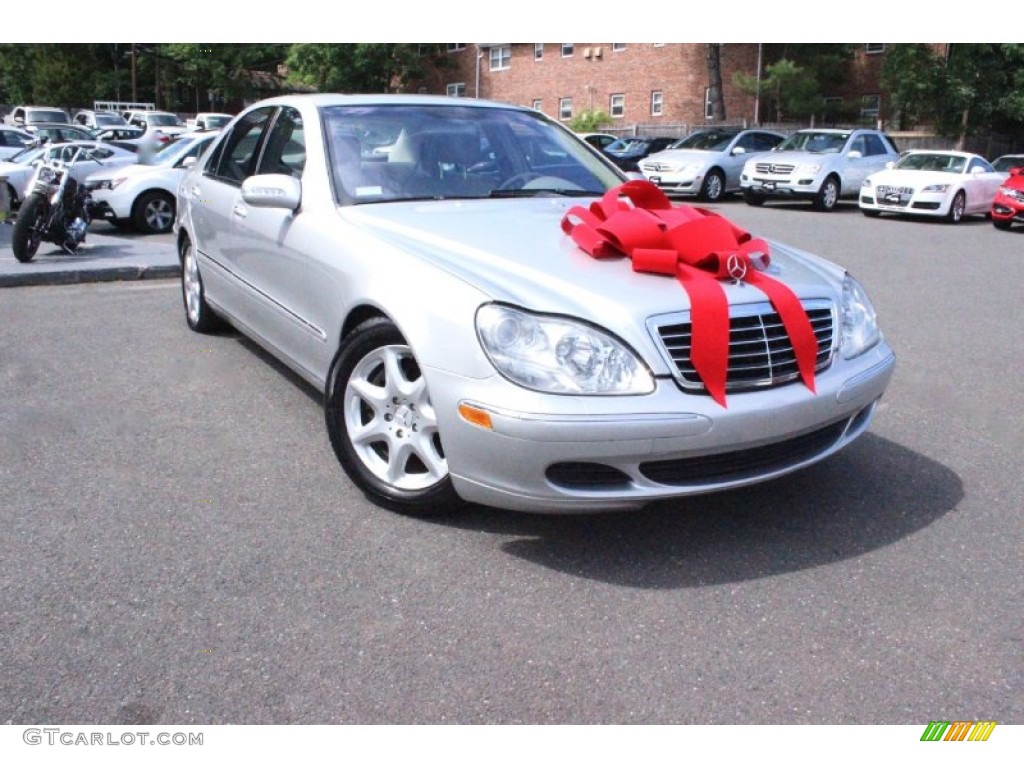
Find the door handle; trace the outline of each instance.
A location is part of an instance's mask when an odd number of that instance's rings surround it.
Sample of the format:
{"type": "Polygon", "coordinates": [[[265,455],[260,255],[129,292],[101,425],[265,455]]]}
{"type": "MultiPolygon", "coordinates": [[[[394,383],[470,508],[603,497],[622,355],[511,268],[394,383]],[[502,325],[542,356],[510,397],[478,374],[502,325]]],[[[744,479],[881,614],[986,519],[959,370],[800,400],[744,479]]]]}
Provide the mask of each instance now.
{"type": "Polygon", "coordinates": [[[247,207],[240,203],[234,206],[233,210],[233,214],[237,217],[243,219],[247,217],[247,207]]]}

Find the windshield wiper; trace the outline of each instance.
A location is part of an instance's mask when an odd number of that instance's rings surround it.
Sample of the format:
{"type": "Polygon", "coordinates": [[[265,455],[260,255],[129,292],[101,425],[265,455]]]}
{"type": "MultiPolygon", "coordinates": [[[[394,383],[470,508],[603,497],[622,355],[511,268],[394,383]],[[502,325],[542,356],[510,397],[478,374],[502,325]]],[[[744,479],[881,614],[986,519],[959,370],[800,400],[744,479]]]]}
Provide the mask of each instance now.
{"type": "Polygon", "coordinates": [[[516,189],[508,190],[496,189],[491,191],[488,196],[492,198],[505,198],[528,197],[551,196],[580,197],[598,197],[603,195],[604,191],[595,191],[570,188],[541,188],[537,189],[516,189]]]}

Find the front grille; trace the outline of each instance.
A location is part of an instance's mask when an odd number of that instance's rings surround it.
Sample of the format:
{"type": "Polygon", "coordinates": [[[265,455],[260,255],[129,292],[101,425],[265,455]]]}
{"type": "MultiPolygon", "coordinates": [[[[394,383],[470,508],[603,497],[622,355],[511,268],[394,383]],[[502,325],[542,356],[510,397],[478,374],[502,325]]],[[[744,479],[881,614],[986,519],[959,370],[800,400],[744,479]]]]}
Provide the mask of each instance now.
{"type": "Polygon", "coordinates": [[[707,485],[761,475],[786,468],[814,458],[829,450],[843,436],[849,419],[844,419],[816,431],[794,437],[784,441],[739,451],[680,459],[645,462],[639,465],[640,472],[651,481],[667,485],[707,485]]]}
{"type": "Polygon", "coordinates": [[[756,172],[762,174],[785,175],[791,174],[794,170],[795,166],[791,164],[777,164],[766,162],[759,162],[755,164],[756,172]]]}
{"type": "MultiPolygon", "coordinates": [[[[779,316],[768,302],[731,307],[728,369],[726,391],[737,391],[778,386],[800,378],[795,352],[779,316]]],[[[689,312],[651,318],[649,324],[676,372],[676,379],[680,386],[689,391],[707,391],[691,361],[691,325],[689,312]]],[[[804,304],[818,343],[815,371],[821,371],[829,366],[833,356],[835,322],[832,303],[826,300],[804,300],[804,304]]]]}

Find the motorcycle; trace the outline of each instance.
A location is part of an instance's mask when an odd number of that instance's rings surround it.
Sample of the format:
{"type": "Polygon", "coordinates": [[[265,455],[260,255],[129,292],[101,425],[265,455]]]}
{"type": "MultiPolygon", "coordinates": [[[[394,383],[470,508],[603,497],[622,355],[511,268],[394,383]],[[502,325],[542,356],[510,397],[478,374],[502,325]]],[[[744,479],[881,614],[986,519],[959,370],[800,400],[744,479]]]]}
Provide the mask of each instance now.
{"type": "Polygon", "coordinates": [[[92,216],[93,201],[89,192],[71,174],[76,162],[87,157],[95,159],[87,147],[77,146],[66,161],[56,155],[39,162],[26,188],[31,191],[25,198],[16,218],[12,235],[12,251],[19,262],[26,263],[33,259],[42,240],[61,246],[68,254],[74,255],[85,238],[92,216]]]}

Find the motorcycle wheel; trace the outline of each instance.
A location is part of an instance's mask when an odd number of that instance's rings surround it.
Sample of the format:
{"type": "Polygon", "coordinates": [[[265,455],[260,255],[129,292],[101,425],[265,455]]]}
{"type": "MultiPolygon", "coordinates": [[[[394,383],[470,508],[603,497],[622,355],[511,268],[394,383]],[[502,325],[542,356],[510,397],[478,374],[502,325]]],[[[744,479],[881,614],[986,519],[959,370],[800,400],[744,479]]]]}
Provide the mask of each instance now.
{"type": "Polygon", "coordinates": [[[18,262],[27,263],[34,258],[44,233],[48,211],[48,202],[44,196],[33,193],[25,199],[16,218],[12,235],[12,250],[18,262]]]}

